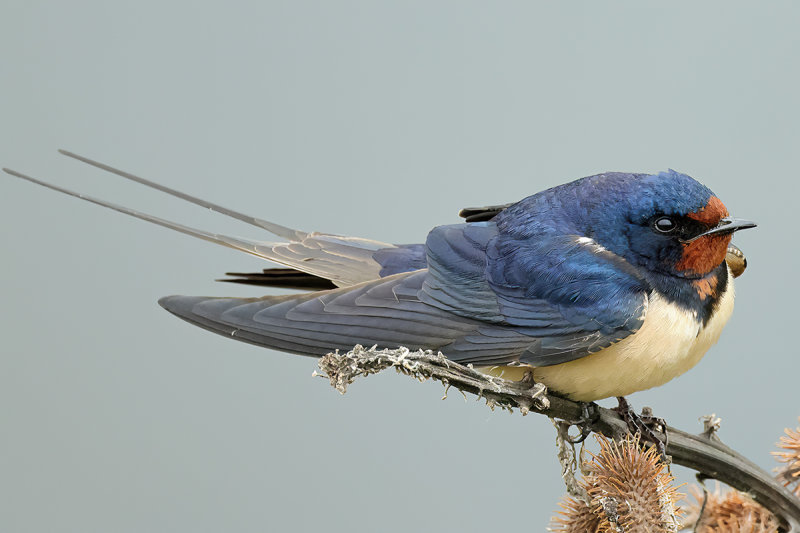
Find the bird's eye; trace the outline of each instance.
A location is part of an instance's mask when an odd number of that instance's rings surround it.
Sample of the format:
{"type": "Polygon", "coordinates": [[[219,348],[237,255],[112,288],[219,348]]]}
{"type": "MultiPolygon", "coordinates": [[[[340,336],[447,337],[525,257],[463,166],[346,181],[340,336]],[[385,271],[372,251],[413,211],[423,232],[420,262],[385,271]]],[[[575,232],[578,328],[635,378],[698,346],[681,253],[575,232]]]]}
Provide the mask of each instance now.
{"type": "Polygon", "coordinates": [[[653,227],[657,232],[664,233],[670,233],[674,231],[678,226],[675,220],[667,216],[663,216],[658,218],[653,221],[653,227]]]}

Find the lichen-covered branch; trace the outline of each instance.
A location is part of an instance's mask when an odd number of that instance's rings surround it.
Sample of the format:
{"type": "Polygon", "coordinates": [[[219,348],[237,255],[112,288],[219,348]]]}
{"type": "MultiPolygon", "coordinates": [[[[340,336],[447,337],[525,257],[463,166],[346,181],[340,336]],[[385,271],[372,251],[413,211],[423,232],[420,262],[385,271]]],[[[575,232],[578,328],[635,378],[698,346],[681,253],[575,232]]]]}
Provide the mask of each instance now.
{"type": "Polygon", "coordinates": [[[461,365],[429,350],[412,352],[406,348],[391,350],[368,349],[358,345],[346,354],[333,353],[325,356],[319,361],[319,367],[330,380],[332,386],[344,394],[347,388],[357,377],[371,375],[390,367],[402,373],[422,381],[432,379],[442,382],[446,387],[446,394],[451,386],[463,392],[471,393],[485,399],[488,406],[492,409],[496,407],[511,410],[516,407],[525,415],[532,407],[541,412],[547,411],[550,407],[550,402],[546,394],[546,388],[541,384],[513,382],[486,375],[475,370],[470,366],[461,365]]]}
{"type": "MultiPolygon", "coordinates": [[[[379,350],[357,346],[346,354],[333,353],[325,356],[318,362],[322,373],[341,394],[356,378],[373,374],[389,368],[423,381],[429,379],[442,382],[448,391],[452,386],[464,393],[470,393],[484,399],[490,408],[519,409],[523,415],[531,411],[568,422],[577,422],[583,418],[583,407],[578,403],[550,394],[542,384],[530,382],[512,382],[480,373],[469,366],[461,365],[430,351],[413,351],[403,348],[392,350],[379,350]]],[[[800,532],[800,500],[763,470],[747,459],[721,443],[710,429],[700,435],[693,435],[668,426],[665,431],[656,435],[664,443],[673,463],[693,469],[703,477],[716,479],[746,493],[781,519],[785,531],[800,532]]],[[[614,410],[597,407],[589,423],[590,430],[618,440],[629,433],[627,425],[614,410]]]]}

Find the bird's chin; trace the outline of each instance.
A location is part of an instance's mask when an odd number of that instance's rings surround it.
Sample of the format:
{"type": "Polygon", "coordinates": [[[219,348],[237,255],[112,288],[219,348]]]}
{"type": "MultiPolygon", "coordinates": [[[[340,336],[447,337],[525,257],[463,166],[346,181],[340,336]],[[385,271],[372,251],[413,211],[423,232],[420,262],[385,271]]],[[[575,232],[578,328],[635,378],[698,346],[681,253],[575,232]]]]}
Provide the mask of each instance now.
{"type": "Polygon", "coordinates": [[[675,265],[675,269],[679,272],[685,273],[687,277],[701,277],[710,273],[726,260],[729,247],[733,234],[714,234],[701,237],[688,243],[683,244],[681,258],[675,265]]]}

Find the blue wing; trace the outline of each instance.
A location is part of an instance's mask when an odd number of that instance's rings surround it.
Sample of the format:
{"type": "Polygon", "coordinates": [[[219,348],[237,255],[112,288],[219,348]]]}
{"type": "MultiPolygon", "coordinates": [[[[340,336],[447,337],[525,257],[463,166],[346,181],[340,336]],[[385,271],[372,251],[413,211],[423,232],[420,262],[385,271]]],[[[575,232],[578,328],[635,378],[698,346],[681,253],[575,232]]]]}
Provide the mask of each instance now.
{"type": "MultiPolygon", "coordinates": [[[[588,239],[569,235],[541,236],[521,238],[498,233],[494,223],[443,226],[431,232],[427,242],[429,273],[420,298],[429,304],[459,315],[475,317],[534,339],[517,360],[535,366],[545,366],[569,361],[597,351],[622,339],[639,329],[646,313],[648,285],[635,269],[624,260],[588,239]]],[[[468,354],[463,359],[477,363],[468,354]]],[[[461,349],[462,342],[453,346],[461,349]]],[[[462,349],[468,353],[469,345],[462,349]]]]}
{"type": "Polygon", "coordinates": [[[646,285],[633,268],[613,254],[576,237],[541,238],[522,240],[499,234],[493,222],[438,227],[430,233],[426,245],[428,269],[397,274],[349,287],[307,294],[246,299],[173,296],[159,302],[171,312],[201,327],[247,342],[305,355],[320,356],[335,349],[349,350],[355,343],[390,348],[401,346],[439,350],[455,361],[480,365],[526,364],[545,366],[576,359],[614,343],[637,330],[643,322],[647,299],[646,285]]]}

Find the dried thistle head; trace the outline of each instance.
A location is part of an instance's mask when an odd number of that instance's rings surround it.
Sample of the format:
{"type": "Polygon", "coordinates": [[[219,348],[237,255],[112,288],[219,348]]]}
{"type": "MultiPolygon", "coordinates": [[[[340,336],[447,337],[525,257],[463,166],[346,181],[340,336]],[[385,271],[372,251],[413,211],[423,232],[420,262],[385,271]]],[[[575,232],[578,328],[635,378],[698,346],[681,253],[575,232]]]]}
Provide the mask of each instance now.
{"type": "Polygon", "coordinates": [[[601,448],[599,453],[593,456],[586,466],[587,473],[581,481],[581,485],[589,495],[589,503],[567,497],[561,505],[563,509],[553,521],[553,531],[565,533],[581,531],[599,533],[623,531],[632,533],[641,532],[677,532],[680,509],[674,505],[681,496],[673,484],[674,479],[660,460],[660,453],[653,447],[641,448],[638,437],[627,437],[621,441],[615,442],[600,436],[596,436],[601,448]]]}
{"type": "MultiPolygon", "coordinates": [[[[601,450],[587,466],[594,483],[587,490],[595,503],[594,513],[608,514],[609,500],[616,501],[617,524],[625,531],[657,531],[651,527],[661,524],[663,531],[675,531],[678,511],[674,503],[681,497],[673,483],[674,479],[660,460],[660,455],[657,449],[651,446],[642,450],[637,436],[626,438],[618,443],[607,439],[599,439],[601,450]]],[[[616,528],[608,527],[606,531],[616,531],[616,528]]]]}
{"type": "Polygon", "coordinates": [[[552,520],[551,525],[551,531],[562,533],[596,533],[600,526],[600,517],[594,513],[587,503],[582,500],[567,496],[563,498],[560,503],[561,509],[552,520]]]}
{"type": "MultiPolygon", "coordinates": [[[[722,495],[718,484],[715,491],[707,493],[707,498],[702,517],[695,531],[699,533],[777,533],[779,524],[774,515],[765,508],[740,492],[735,490],[731,490],[722,495]]],[[[682,526],[687,529],[692,529],[697,521],[698,516],[703,504],[704,492],[697,486],[691,486],[690,491],[695,500],[689,506],[687,515],[682,526]]]]}
{"type": "Polygon", "coordinates": [[[794,485],[793,491],[796,496],[800,497],[800,426],[794,430],[789,429],[785,429],[785,436],[781,436],[780,441],[777,445],[784,451],[774,452],[773,453],[777,460],[785,464],[780,470],[777,476],[778,480],[784,483],[785,486],[790,488],[794,485]]]}

